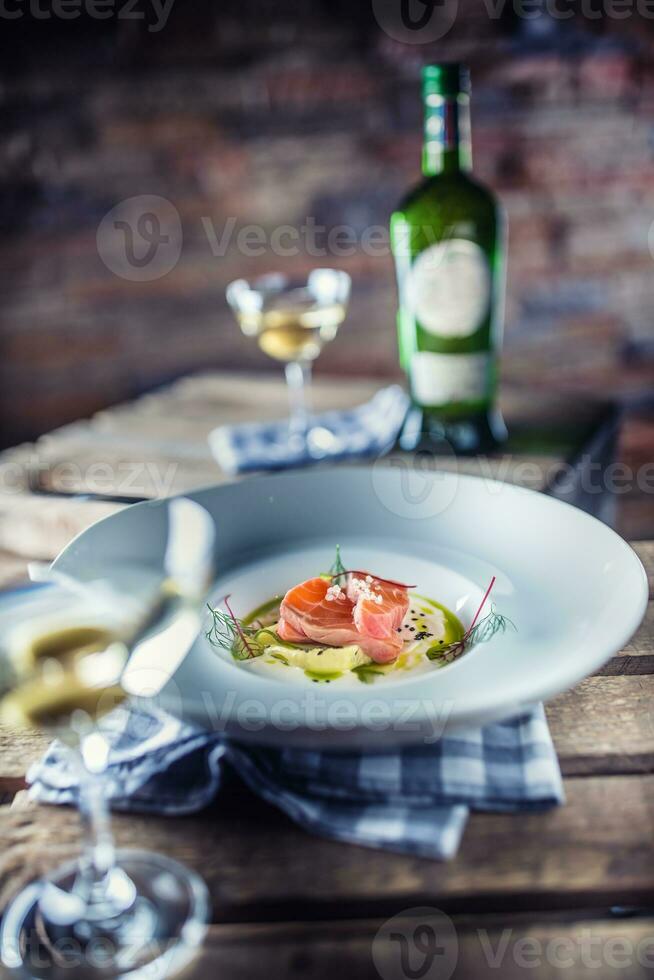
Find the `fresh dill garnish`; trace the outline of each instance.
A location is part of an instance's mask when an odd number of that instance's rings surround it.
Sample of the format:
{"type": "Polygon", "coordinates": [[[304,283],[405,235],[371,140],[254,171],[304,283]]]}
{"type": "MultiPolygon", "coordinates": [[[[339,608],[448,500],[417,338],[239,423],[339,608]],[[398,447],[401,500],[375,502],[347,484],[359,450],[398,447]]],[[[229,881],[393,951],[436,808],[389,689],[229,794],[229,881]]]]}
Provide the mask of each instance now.
{"type": "Polygon", "coordinates": [[[491,611],[467,630],[461,639],[441,648],[433,647],[426,653],[430,660],[442,660],[448,663],[460,656],[468,647],[490,641],[495,635],[505,633],[508,628],[518,631],[515,624],[507,617],[497,612],[496,606],[491,605],[491,611]]]}
{"type": "Polygon", "coordinates": [[[264,647],[260,641],[262,636],[268,634],[276,641],[277,637],[273,630],[245,624],[235,617],[227,601],[223,600],[227,606],[228,613],[208,605],[209,611],[212,617],[212,623],[206,634],[207,638],[212,645],[229,650],[237,660],[245,660],[260,656],[264,651],[264,647]]]}
{"type": "Polygon", "coordinates": [[[505,633],[508,627],[517,632],[515,624],[507,617],[499,613],[494,605],[491,605],[491,611],[470,630],[467,635],[468,644],[474,644],[487,642],[494,636],[499,633],[505,633]]]}
{"type": "Polygon", "coordinates": [[[329,575],[332,577],[345,575],[347,571],[341,559],[340,545],[336,544],[336,553],[335,560],[329,571],[329,575]]]}

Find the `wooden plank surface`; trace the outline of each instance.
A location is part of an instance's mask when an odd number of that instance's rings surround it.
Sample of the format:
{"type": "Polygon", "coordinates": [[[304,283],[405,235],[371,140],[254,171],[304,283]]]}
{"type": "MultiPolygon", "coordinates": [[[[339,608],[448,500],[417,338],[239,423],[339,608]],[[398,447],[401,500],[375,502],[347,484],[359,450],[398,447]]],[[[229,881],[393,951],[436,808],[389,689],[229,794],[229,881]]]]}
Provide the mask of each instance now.
{"type": "MultiPolygon", "coordinates": [[[[30,487],[36,483],[46,490],[68,493],[109,494],[132,497],[163,497],[226,480],[211,454],[206,437],[216,425],[252,420],[261,414],[260,405],[266,404],[266,418],[281,418],[287,414],[287,398],[284,384],[277,375],[247,375],[211,373],[186,378],[135,401],[119,405],[45,435],[34,444],[21,446],[0,454],[0,548],[30,558],[52,559],[74,535],[109,511],[112,505],[95,501],[73,501],[30,494],[30,487]]],[[[439,460],[438,466],[501,479],[540,490],[563,462],[562,452],[546,451],[534,454],[505,455],[497,459],[439,460]]],[[[518,430],[542,421],[543,410],[557,432],[571,425],[565,400],[506,387],[503,393],[504,412],[518,430]]],[[[317,379],[313,387],[314,410],[349,408],[367,401],[379,388],[379,382],[366,379],[317,379]]],[[[595,413],[591,403],[576,406],[575,423],[581,425],[595,413]]]]}
{"type": "Polygon", "coordinates": [[[636,552],[644,566],[648,579],[650,591],[650,598],[654,598],[654,541],[632,542],[632,546],[636,552]]]}
{"type": "Polygon", "coordinates": [[[0,592],[9,589],[14,588],[17,584],[22,583],[27,579],[27,572],[28,558],[20,555],[0,550],[0,592]]]}
{"type": "MultiPolygon", "coordinates": [[[[214,906],[214,921],[308,920],[386,915],[412,905],[432,904],[449,912],[513,911],[607,907],[614,904],[646,905],[654,900],[654,851],[651,840],[654,817],[654,775],[574,778],[566,780],[567,805],[544,813],[472,814],[457,858],[445,863],[340,844],[307,835],[277,811],[254,799],[237,782],[223,792],[218,803],[204,814],[185,818],[158,818],[136,815],[115,815],[114,828],[119,845],[160,850],[198,870],[208,883],[214,906]]],[[[29,807],[0,811],[0,905],[24,882],[52,868],[78,851],[80,830],[76,814],[68,808],[29,807]]]]}
{"type": "Polygon", "coordinates": [[[523,917],[508,920],[494,916],[472,918],[455,916],[444,920],[441,915],[407,915],[393,925],[394,940],[389,938],[388,920],[378,919],[344,922],[223,925],[211,926],[201,955],[191,967],[188,980],[205,980],[209,977],[226,977],[230,980],[249,980],[260,973],[262,964],[274,964],[275,976],[301,976],[309,980],[331,980],[335,977],[354,977],[358,980],[405,980],[407,974],[402,965],[402,944],[409,951],[414,970],[432,966],[425,976],[447,977],[452,967],[454,980],[525,980],[554,980],[563,976],[584,980],[591,978],[606,980],[644,980],[651,977],[654,960],[654,919],[583,919],[572,922],[549,916],[531,922],[523,917]],[[430,945],[420,944],[420,930],[426,927],[437,940],[432,960],[430,945]]]}
{"type": "Polygon", "coordinates": [[[51,740],[47,734],[36,731],[10,728],[4,725],[0,725],[0,787],[3,780],[21,780],[29,766],[39,758],[51,740]]]}
{"type": "Polygon", "coordinates": [[[654,771],[654,675],[605,676],[588,678],[573,689],[558,696],[545,706],[551,732],[564,775],[633,773],[654,771]]]}

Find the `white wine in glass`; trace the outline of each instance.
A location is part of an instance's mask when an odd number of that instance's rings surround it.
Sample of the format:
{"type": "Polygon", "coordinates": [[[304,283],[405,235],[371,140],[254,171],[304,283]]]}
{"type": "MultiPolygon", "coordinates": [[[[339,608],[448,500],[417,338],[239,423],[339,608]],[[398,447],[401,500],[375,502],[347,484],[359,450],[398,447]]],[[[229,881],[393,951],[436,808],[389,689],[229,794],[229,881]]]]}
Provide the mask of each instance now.
{"type": "Polygon", "coordinates": [[[230,284],[227,289],[227,299],[245,336],[254,336],[263,352],[286,365],[286,376],[289,393],[290,413],[288,439],[292,451],[303,451],[318,457],[323,453],[325,430],[313,430],[306,401],[311,381],[311,368],[326,343],[332,341],[346,316],[352,281],[347,273],[332,269],[314,269],[305,282],[294,281],[279,273],[263,276],[251,282],[241,279],[230,284]]]}
{"type": "Polygon", "coordinates": [[[77,801],[85,833],[81,857],[26,886],[13,897],[0,922],[0,974],[20,980],[134,980],[177,975],[195,955],[204,932],[209,906],[207,888],[197,874],[165,855],[139,850],[116,850],[111,832],[107,792],[107,767],[111,745],[130,718],[103,720],[128,696],[124,682],[130,659],[142,642],[183,653],[203,627],[204,589],[197,595],[180,582],[166,577],[145,614],[127,627],[113,628],[109,612],[98,614],[59,611],[56,615],[30,619],[5,636],[0,651],[0,722],[16,729],[27,727],[46,731],[68,745],[70,762],[78,776],[77,801]]]}

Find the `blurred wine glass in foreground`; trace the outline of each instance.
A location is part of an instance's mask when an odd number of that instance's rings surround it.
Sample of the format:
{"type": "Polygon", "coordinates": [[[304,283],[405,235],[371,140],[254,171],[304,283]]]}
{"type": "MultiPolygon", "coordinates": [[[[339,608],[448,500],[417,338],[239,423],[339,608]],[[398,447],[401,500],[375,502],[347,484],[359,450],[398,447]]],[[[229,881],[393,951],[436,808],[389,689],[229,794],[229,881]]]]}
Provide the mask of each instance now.
{"type": "Polygon", "coordinates": [[[168,679],[167,660],[184,658],[203,626],[204,600],[212,574],[213,523],[206,511],[190,500],[175,500],[169,506],[169,533],[164,575],[151,589],[145,603],[128,592],[129,582],[152,581],[152,571],[131,565],[109,578],[82,583],[56,571],[42,573],[71,590],[54,614],[33,616],[9,631],[0,650],[0,722],[13,728],[28,727],[48,731],[67,746],[78,784],[77,798],[85,836],[81,858],[28,885],[15,895],[5,910],[0,927],[0,973],[25,980],[152,978],[175,975],[198,952],[208,914],[207,888],[197,874],[167,856],[140,850],[116,850],[112,838],[107,797],[107,768],[112,744],[130,722],[129,710],[118,716],[113,710],[128,697],[130,665],[136,655],[158,672],[160,686],[168,679]],[[115,592],[113,581],[120,581],[125,591],[115,592]]]}
{"type": "Polygon", "coordinates": [[[292,280],[281,274],[270,274],[251,281],[240,279],[227,286],[227,299],[245,335],[255,337],[262,351],[274,359],[284,363],[289,395],[290,413],[288,433],[288,448],[292,453],[305,452],[318,459],[328,449],[333,438],[327,429],[312,427],[308,406],[308,392],[311,381],[312,365],[326,343],[334,339],[346,315],[351,287],[351,277],[345,272],[326,268],[313,270],[305,281],[292,280]]]}

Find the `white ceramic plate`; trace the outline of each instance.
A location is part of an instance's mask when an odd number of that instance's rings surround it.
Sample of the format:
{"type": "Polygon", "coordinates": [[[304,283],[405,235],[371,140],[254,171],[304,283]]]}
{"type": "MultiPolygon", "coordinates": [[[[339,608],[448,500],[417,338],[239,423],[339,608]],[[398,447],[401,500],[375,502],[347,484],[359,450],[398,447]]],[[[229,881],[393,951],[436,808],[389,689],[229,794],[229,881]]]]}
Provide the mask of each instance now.
{"type": "MultiPolygon", "coordinates": [[[[589,675],[628,642],[643,618],[648,598],[646,575],[634,551],[612,530],[577,509],[540,494],[485,479],[440,472],[425,473],[403,464],[325,469],[263,477],[190,494],[213,514],[217,525],[217,578],[214,597],[231,593],[236,614],[243,615],[271,596],[329,567],[338,542],[350,567],[368,567],[377,574],[417,584],[417,591],[447,605],[468,625],[493,574],[497,577],[493,602],[518,628],[472,649],[451,665],[387,678],[367,686],[348,676],[328,685],[312,683],[301,671],[289,668],[263,670],[257,665],[241,665],[200,637],[182,664],[161,662],[161,671],[175,671],[158,699],[162,707],[238,738],[271,744],[382,748],[436,738],[443,733],[516,715],[528,704],[551,697],[589,675]]],[[[153,580],[161,574],[167,528],[166,502],[153,502],[134,506],[96,524],[77,538],[58,558],[55,566],[83,580],[127,563],[139,564],[153,580]]]]}

